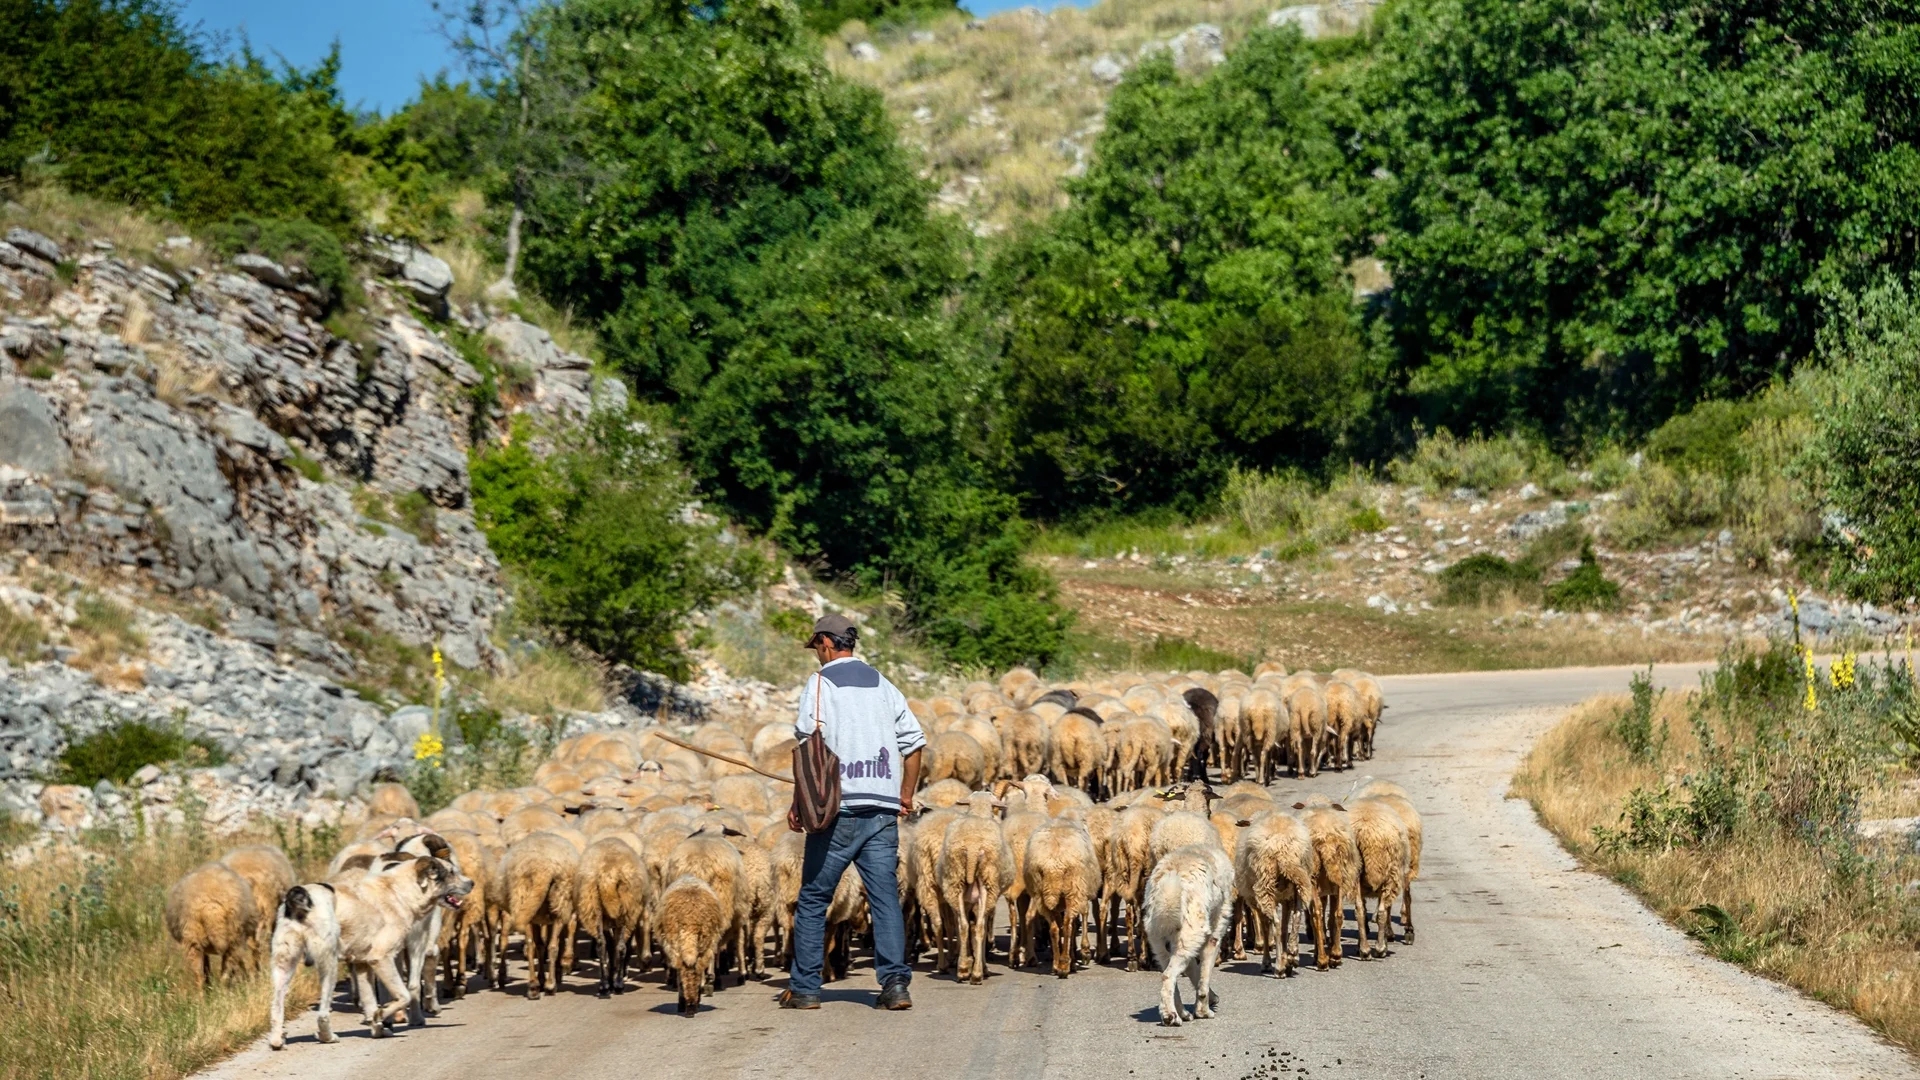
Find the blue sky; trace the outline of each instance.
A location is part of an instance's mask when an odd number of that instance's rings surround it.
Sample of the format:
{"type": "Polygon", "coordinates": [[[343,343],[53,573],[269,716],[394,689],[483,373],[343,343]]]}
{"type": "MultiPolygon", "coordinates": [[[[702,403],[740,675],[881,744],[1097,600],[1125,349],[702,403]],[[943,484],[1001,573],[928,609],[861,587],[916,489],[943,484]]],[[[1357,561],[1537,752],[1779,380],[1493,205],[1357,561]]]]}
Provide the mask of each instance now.
{"type": "MultiPolygon", "coordinates": [[[[384,112],[400,106],[413,96],[421,79],[446,68],[458,76],[459,66],[435,31],[437,21],[428,0],[183,0],[182,7],[186,22],[213,33],[226,33],[237,47],[243,30],[255,49],[270,58],[277,54],[300,66],[309,66],[319,59],[337,36],[342,46],[341,92],[349,104],[384,112]]],[[[1031,3],[1044,8],[1054,7],[1059,0],[971,0],[963,5],[982,16],[1031,3]]]]}

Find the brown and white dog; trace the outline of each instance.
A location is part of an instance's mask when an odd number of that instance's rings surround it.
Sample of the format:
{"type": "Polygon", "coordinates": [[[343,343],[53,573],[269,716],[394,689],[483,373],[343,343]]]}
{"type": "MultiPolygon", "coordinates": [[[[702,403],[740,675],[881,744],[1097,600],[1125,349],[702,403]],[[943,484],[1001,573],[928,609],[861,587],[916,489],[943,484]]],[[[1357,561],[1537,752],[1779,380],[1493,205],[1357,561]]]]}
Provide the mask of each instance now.
{"type": "Polygon", "coordinates": [[[280,907],[272,939],[273,993],[270,1014],[270,1048],[285,1047],[285,1001],[293,976],[304,961],[316,966],[321,994],[316,1033],[323,1044],[337,1040],[330,1027],[333,990],[339,964],[344,962],[377,978],[393,1000],[378,1007],[369,986],[362,989],[361,1001],[374,1037],[385,1036],[387,1026],[410,1005],[411,996],[395,960],[417,928],[439,903],[457,908],[474,884],[444,857],[396,852],[373,857],[363,875],[333,883],[308,883],[290,888],[280,907]]]}

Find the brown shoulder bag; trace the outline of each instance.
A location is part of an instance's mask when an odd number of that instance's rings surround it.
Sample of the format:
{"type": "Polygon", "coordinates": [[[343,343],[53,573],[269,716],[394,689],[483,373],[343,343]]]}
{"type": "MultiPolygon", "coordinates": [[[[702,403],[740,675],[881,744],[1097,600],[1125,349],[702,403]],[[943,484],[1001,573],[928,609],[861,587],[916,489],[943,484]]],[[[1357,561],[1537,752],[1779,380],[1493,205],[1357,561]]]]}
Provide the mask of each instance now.
{"type": "Polygon", "coordinates": [[[821,701],[825,694],[825,676],[817,676],[815,708],[815,729],[793,749],[794,816],[805,833],[820,833],[831,829],[837,816],[841,796],[840,761],[824,740],[821,701]]]}

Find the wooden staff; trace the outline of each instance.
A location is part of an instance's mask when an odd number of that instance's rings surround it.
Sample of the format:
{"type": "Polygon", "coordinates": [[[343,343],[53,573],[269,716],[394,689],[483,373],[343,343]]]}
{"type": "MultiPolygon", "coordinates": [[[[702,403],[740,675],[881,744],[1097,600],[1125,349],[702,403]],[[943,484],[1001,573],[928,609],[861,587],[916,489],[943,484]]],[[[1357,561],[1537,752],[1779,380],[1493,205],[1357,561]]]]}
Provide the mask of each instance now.
{"type": "Polygon", "coordinates": [[[657,730],[643,732],[643,737],[650,735],[690,751],[748,769],[755,773],[783,783],[792,784],[792,779],[763,769],[749,762],[724,754],[696,746],[657,730]]]}

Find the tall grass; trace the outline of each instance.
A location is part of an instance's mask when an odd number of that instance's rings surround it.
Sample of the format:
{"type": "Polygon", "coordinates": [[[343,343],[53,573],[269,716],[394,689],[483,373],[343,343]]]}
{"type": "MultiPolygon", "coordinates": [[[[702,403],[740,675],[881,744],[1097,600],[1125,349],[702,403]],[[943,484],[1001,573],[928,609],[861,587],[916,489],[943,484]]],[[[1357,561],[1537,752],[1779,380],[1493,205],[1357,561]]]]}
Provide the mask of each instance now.
{"type": "Polygon", "coordinates": [[[1888,843],[1862,840],[1854,828],[1864,815],[1913,810],[1901,784],[1913,771],[1917,735],[1913,673],[1901,662],[1883,674],[1863,664],[1849,681],[1816,672],[1811,680],[1814,708],[1807,709],[1808,676],[1801,658],[1784,648],[1764,654],[1727,657],[1695,693],[1598,700],[1578,708],[1536,744],[1513,781],[1513,790],[1531,801],[1542,822],[1582,861],[1631,887],[1661,914],[1689,931],[1712,954],[1790,984],[1858,1015],[1909,1049],[1920,1048],[1920,955],[1913,950],[1920,912],[1906,887],[1920,864],[1905,836],[1888,843]]]}
{"type": "MultiPolygon", "coordinates": [[[[0,871],[0,991],[5,994],[7,1022],[0,1025],[0,1080],[67,1078],[74,1080],[168,1080],[190,1074],[253,1040],[266,1026],[267,981],[259,970],[201,990],[163,926],[164,896],[171,884],[198,864],[245,842],[282,842],[302,875],[317,875],[337,838],[303,834],[213,838],[190,815],[188,826],[160,829],[145,839],[98,831],[78,846],[53,850],[0,871]]],[[[312,977],[304,974],[295,980],[296,1009],[313,1000],[312,977]]]]}
{"type": "Polygon", "coordinates": [[[1297,473],[1274,473],[1237,468],[1230,473],[1217,513],[1197,521],[1147,516],[1101,522],[1078,528],[1043,529],[1037,536],[1033,549],[1043,555],[1100,558],[1133,554],[1209,558],[1254,557],[1287,560],[1309,555],[1344,542],[1357,532],[1377,531],[1388,527],[1380,488],[1363,469],[1353,469],[1325,485],[1297,473]]]}

